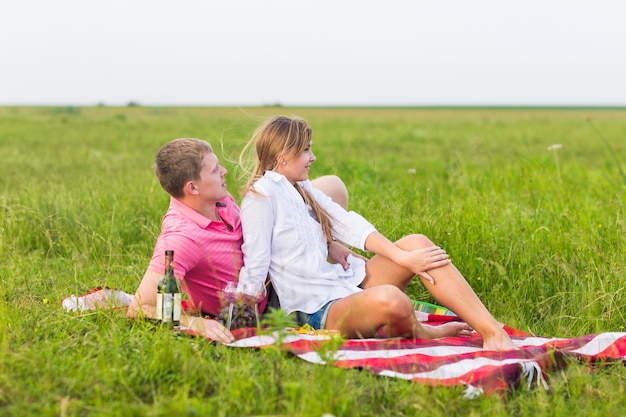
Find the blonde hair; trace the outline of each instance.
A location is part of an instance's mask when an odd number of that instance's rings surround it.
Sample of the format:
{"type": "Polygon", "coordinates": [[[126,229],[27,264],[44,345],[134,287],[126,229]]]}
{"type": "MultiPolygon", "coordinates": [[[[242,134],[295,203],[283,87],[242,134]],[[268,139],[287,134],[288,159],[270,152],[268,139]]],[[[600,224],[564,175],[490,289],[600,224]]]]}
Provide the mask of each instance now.
{"type": "MultiPolygon", "coordinates": [[[[254,186],[255,182],[263,176],[267,170],[275,171],[281,159],[294,157],[304,152],[306,148],[310,146],[312,135],[312,130],[306,121],[300,117],[275,116],[261,124],[255,131],[251,139],[244,147],[239,159],[241,169],[246,171],[244,156],[250,153],[253,145],[256,151],[256,160],[255,165],[244,188],[244,193],[251,192],[256,193],[254,186]]],[[[332,241],[331,226],[331,217],[317,202],[309,192],[303,189],[301,185],[296,182],[294,186],[304,200],[311,208],[319,222],[328,242],[332,241]]]]}

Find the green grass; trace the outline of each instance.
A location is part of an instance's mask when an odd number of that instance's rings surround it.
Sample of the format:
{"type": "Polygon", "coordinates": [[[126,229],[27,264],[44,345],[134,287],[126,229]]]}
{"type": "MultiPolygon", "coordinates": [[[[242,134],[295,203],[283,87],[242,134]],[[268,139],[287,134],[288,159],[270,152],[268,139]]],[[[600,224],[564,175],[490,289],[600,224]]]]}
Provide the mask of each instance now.
{"type": "MultiPolygon", "coordinates": [[[[104,285],[133,292],[145,271],[168,199],[152,173],[153,156],[164,143],[176,137],[200,137],[212,143],[223,164],[229,169],[229,189],[237,199],[243,181],[233,161],[260,121],[277,113],[303,115],[313,127],[316,162],[312,176],[335,172],[345,180],[351,196],[350,207],[366,216],[391,239],[419,231],[443,246],[494,315],[508,324],[542,336],[570,337],[605,331],[624,331],[626,310],[625,225],[626,109],[516,109],[220,108],[0,107],[0,322],[0,415],[82,416],[87,415],[154,416],[166,415],[239,416],[268,415],[317,416],[464,415],[508,416],[619,415],[626,404],[626,369],[620,363],[593,370],[578,364],[550,373],[551,392],[521,389],[506,396],[462,400],[462,388],[433,388],[356,371],[309,364],[276,351],[233,349],[186,337],[177,337],[150,324],[130,321],[118,312],[99,311],[83,316],[70,315],[60,308],[61,298],[104,285]],[[561,149],[548,151],[552,144],[563,144],[561,149]]],[[[433,302],[417,281],[408,288],[411,296],[433,302]]]]}

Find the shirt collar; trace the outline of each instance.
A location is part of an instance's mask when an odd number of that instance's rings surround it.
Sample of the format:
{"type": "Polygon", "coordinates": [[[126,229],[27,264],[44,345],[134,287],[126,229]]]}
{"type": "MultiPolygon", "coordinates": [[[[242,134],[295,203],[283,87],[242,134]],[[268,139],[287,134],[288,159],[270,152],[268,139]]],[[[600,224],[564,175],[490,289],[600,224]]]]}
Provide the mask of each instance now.
{"type": "Polygon", "coordinates": [[[214,221],[199,213],[195,210],[178,199],[174,197],[170,197],[170,207],[175,210],[179,212],[183,215],[191,220],[195,223],[202,228],[207,228],[210,223],[214,221]]]}
{"type": "Polygon", "coordinates": [[[266,172],[265,170],[264,176],[274,181],[274,182],[278,182],[282,180],[287,178],[285,176],[281,174],[271,170],[267,170],[266,172]]]}
{"type": "MultiPolygon", "coordinates": [[[[274,171],[269,170],[265,171],[264,176],[270,179],[275,182],[279,182],[283,180],[288,181],[284,175],[276,172],[274,171]]],[[[305,186],[305,184],[310,181],[308,180],[304,180],[306,181],[298,181],[296,182],[302,186],[305,186]]]]}

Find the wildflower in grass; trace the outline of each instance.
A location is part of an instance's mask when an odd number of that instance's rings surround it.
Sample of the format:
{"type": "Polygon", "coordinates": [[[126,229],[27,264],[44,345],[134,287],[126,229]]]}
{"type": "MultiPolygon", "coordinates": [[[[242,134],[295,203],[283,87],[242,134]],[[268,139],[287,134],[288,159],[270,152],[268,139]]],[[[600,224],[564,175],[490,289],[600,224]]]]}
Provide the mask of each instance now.
{"type": "Polygon", "coordinates": [[[558,160],[557,151],[563,147],[563,145],[561,144],[553,144],[548,147],[548,151],[552,151],[554,155],[556,168],[557,170],[557,175],[560,183],[561,181],[562,183],[561,177],[559,164],[558,160]]]}
{"type": "Polygon", "coordinates": [[[416,174],[416,169],[412,168],[411,168],[407,170],[407,173],[410,174],[416,174]]]}
{"type": "Polygon", "coordinates": [[[48,304],[49,301],[48,298],[45,298],[42,300],[43,304],[48,304]]]}

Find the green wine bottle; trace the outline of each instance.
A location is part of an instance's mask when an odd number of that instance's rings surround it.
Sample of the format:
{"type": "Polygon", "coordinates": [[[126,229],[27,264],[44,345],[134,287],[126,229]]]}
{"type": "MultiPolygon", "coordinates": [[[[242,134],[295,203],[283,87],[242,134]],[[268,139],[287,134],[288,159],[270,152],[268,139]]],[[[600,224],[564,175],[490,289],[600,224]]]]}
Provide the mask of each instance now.
{"type": "Polygon", "coordinates": [[[157,319],[164,323],[176,328],[180,325],[181,305],[181,291],[177,280],[174,275],[174,250],[165,250],[165,270],[164,275],[158,283],[157,292],[157,319]]]}

